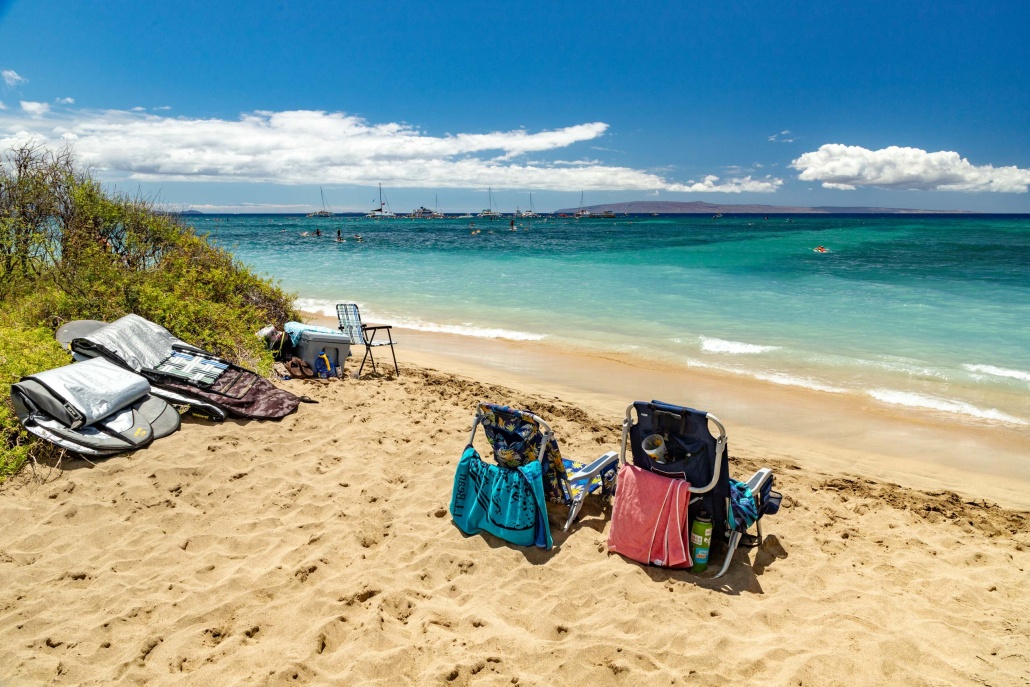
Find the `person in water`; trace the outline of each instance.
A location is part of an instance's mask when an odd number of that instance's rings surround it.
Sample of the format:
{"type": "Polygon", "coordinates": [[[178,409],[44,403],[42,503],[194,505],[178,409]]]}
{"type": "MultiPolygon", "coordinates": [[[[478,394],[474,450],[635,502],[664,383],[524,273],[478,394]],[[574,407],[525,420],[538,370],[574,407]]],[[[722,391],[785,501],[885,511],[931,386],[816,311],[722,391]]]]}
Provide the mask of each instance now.
{"type": "Polygon", "coordinates": [[[342,237],[342,233],[341,229],[338,228],[337,233],[337,238],[338,242],[342,237]]]}
{"type": "Polygon", "coordinates": [[[320,229],[316,229],[315,235],[316,237],[320,237],[321,235],[320,229]]]}

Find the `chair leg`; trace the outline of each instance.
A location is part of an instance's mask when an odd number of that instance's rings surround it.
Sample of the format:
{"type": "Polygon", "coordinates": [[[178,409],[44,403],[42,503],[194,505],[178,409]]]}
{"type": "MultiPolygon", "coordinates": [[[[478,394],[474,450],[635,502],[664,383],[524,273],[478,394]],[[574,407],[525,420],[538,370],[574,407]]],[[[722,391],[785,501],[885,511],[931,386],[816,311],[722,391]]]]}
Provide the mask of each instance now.
{"type": "Polygon", "coordinates": [[[719,572],[713,577],[720,578],[727,572],[742,535],[739,531],[734,531],[731,535],[728,546],[728,549],[722,566],[719,572]]]}
{"type": "Polygon", "coordinates": [[[394,347],[394,343],[392,341],[392,335],[391,330],[387,330],[392,357],[395,367],[395,372],[396,376],[399,376],[399,368],[397,364],[394,347]]]}
{"type": "Polygon", "coordinates": [[[572,524],[576,519],[584,501],[585,492],[580,492],[578,496],[574,497],[573,501],[569,508],[569,515],[566,523],[562,531],[568,531],[572,524]]]}
{"type": "Polygon", "coordinates": [[[363,368],[363,367],[370,354],[370,349],[367,345],[365,348],[365,353],[363,357],[362,362],[359,368],[358,375],[359,379],[363,368]]]}

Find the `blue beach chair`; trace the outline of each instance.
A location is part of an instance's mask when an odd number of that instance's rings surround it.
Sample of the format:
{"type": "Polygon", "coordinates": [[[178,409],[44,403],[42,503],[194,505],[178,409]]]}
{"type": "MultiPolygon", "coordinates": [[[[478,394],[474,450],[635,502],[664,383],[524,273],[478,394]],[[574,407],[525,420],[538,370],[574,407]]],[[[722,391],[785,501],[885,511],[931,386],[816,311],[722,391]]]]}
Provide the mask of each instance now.
{"type": "Polygon", "coordinates": [[[724,425],[710,413],[656,401],[648,402],[638,401],[628,405],[624,421],[620,453],[620,465],[627,462],[627,447],[634,466],[668,477],[683,479],[690,483],[691,496],[688,514],[692,522],[703,510],[713,521],[713,543],[727,540],[727,549],[723,565],[715,577],[722,577],[729,568],[734,552],[745,536],[753,546],[762,542],[761,517],[778,511],[781,495],[773,491],[773,474],[770,468],[762,468],[745,483],[729,478],[728,441],[724,425]],[[644,451],[643,439],[654,434],[661,435],[667,453],[660,462],[644,451]],[[746,534],[751,526],[757,527],[757,537],[746,534]],[[716,426],[720,435],[713,436],[708,423],[716,426]]]}
{"type": "Polygon", "coordinates": [[[467,446],[457,469],[451,504],[451,513],[459,527],[470,534],[483,529],[514,543],[524,545],[535,544],[550,549],[550,534],[545,503],[565,505],[569,511],[562,531],[567,531],[579,514],[587,495],[592,493],[608,499],[614,492],[618,454],[612,450],[588,464],[563,458],[550,426],[541,418],[531,412],[483,402],[477,408],[467,446]],[[480,424],[493,451],[495,465],[486,464],[473,446],[474,437],[480,424]],[[508,487],[499,488],[485,483],[488,478],[495,483],[507,481],[508,487]],[[475,522],[468,522],[468,511],[476,511],[475,522]]]}

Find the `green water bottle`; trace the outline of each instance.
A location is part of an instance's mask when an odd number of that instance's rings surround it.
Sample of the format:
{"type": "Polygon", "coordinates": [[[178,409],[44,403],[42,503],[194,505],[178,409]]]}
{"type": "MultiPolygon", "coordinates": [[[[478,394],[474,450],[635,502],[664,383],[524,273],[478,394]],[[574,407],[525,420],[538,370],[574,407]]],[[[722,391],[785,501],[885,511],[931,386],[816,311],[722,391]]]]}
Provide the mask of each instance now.
{"type": "Polygon", "coordinates": [[[704,572],[707,568],[713,530],[712,519],[703,510],[695,519],[691,529],[690,539],[691,547],[691,556],[693,563],[692,572],[697,573],[704,572]]]}

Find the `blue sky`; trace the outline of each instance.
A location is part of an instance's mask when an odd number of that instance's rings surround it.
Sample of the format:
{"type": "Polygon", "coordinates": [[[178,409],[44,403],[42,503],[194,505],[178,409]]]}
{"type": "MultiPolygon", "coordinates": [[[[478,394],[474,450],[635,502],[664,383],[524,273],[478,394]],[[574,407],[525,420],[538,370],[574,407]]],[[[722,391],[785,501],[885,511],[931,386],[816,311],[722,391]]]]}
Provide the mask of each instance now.
{"type": "Polygon", "coordinates": [[[588,204],[643,199],[798,205],[882,206],[1030,213],[1030,2],[649,2],[621,3],[197,2],[155,3],[0,0],[0,141],[7,146],[29,135],[60,145],[67,142],[107,180],[124,190],[140,189],[172,205],[217,209],[304,211],[317,202],[319,184],[335,210],[368,209],[380,179],[396,212],[439,200],[447,210],[483,207],[487,185],[504,212],[527,204],[530,189],[538,209],[575,206],[583,189],[588,204]]]}

